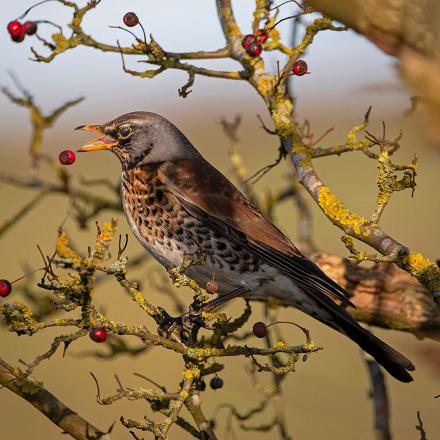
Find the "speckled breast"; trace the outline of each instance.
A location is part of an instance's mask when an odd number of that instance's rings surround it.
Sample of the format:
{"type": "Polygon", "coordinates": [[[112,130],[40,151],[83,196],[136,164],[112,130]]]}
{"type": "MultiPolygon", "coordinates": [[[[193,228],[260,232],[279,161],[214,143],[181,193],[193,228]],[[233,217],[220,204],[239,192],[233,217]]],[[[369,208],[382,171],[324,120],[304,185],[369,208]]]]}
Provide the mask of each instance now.
{"type": "Polygon", "coordinates": [[[230,242],[227,238],[205,226],[202,221],[191,216],[181,205],[175,196],[169,192],[164,184],[159,178],[155,169],[139,168],[134,168],[123,173],[121,186],[124,209],[130,226],[133,232],[142,245],[164,266],[168,268],[180,266],[185,256],[204,255],[204,263],[192,266],[187,273],[202,285],[214,276],[219,283],[226,290],[240,284],[243,278],[258,271],[260,267],[257,257],[249,253],[239,244],[230,242]]]}

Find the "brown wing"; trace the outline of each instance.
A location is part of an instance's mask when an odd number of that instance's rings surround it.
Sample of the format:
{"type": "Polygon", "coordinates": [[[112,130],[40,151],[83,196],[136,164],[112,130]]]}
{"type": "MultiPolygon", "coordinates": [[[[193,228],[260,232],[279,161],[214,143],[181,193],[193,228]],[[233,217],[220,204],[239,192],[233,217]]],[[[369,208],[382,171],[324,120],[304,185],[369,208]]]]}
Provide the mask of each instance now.
{"type": "Polygon", "coordinates": [[[300,286],[310,293],[329,296],[339,300],[346,305],[356,307],[348,299],[348,294],[344,289],[328,277],[311,261],[302,255],[286,236],[249,202],[245,196],[224,176],[201,157],[197,160],[170,162],[165,162],[158,168],[158,176],[191,215],[202,220],[209,226],[230,239],[239,242],[268,263],[279,269],[283,273],[292,278],[300,286]]]}
{"type": "Polygon", "coordinates": [[[242,193],[223,175],[205,160],[201,158],[200,160],[192,160],[173,162],[166,162],[159,167],[158,174],[160,179],[164,181],[169,189],[180,197],[203,210],[209,215],[222,221],[236,229],[255,241],[276,249],[286,254],[300,256],[300,252],[288,238],[260,212],[256,209],[242,193]]]}

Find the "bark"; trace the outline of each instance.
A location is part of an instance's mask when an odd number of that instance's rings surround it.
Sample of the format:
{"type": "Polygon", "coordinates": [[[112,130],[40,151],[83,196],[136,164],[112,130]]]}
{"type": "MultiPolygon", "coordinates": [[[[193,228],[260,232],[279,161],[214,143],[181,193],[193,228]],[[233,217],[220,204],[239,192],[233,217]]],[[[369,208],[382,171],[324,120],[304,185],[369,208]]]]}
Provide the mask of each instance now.
{"type": "Polygon", "coordinates": [[[410,332],[421,338],[427,337],[440,340],[440,308],[433,302],[429,293],[414,277],[390,263],[379,263],[370,268],[366,268],[362,266],[352,266],[341,257],[324,253],[315,254],[315,261],[323,271],[353,295],[350,299],[358,308],[350,312],[359,320],[370,325],[410,332]]]}

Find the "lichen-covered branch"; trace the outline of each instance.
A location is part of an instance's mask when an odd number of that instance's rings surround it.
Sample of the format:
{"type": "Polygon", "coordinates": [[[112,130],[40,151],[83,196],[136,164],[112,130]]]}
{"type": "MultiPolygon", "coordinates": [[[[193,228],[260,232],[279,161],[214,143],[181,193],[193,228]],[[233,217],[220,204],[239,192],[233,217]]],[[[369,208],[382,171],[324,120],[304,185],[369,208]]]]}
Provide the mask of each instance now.
{"type": "Polygon", "coordinates": [[[4,303],[0,308],[0,314],[9,330],[19,335],[31,336],[48,328],[70,329],[70,332],[57,335],[48,349],[31,361],[20,361],[26,366],[25,370],[15,370],[14,381],[27,381],[42,362],[51,358],[61,347],[65,353],[78,340],[89,335],[94,339],[95,331],[114,337],[132,336],[147,346],[158,346],[173,352],[183,360],[183,380],[177,393],[170,393],[163,389],[150,389],[119,386],[117,393],[105,398],[101,397],[98,383],[95,378],[98,389],[97,399],[100,404],[109,405],[123,398],[131,400],[144,399],[150,402],[153,410],[163,413],[165,417],[160,422],[146,416],[144,422],[124,418],[120,420],[126,427],[150,431],[159,439],[167,439],[170,427],[175,424],[197,436],[204,431],[212,440],[216,436],[203,419],[201,408],[195,403],[193,394],[200,391],[199,385],[202,378],[219,372],[224,366],[209,361],[214,358],[243,356],[248,357],[260,356],[270,358],[278,353],[285,353],[290,357],[286,367],[266,367],[261,364],[261,371],[272,371],[282,375],[292,371],[300,353],[307,354],[321,350],[309,338],[304,344],[288,346],[283,340],[261,349],[248,345],[228,345],[225,340],[245,326],[251,314],[251,309],[248,303],[240,316],[232,320],[223,313],[214,312],[196,313],[209,298],[194,281],[184,274],[189,265],[198,264],[204,258],[200,257],[184,262],[181,267],[170,270],[169,276],[176,287],[189,287],[193,292],[193,301],[184,317],[185,328],[168,333],[166,326],[175,322],[165,310],[148,302],[136,283],[129,281],[124,253],[125,247],[119,239],[117,260],[109,263],[111,246],[116,234],[116,220],[100,225],[96,223],[97,233],[94,247],[89,247],[85,256],[71,246],[69,237],[63,228],[59,229],[56,245],[56,252],[50,257],[43,257],[45,265],[39,286],[55,298],[58,310],[64,310],[65,316],[47,321],[39,321],[23,302],[4,303]],[[134,301],[159,327],[156,334],[143,325],[126,324],[106,317],[94,304],[95,276],[104,273],[125,289],[134,301]],[[201,431],[197,433],[179,414],[185,405],[193,415],[194,420],[201,431]],[[210,337],[198,337],[198,331],[202,327],[212,332],[210,337]],[[75,310],[79,311],[80,318],[73,318],[68,315],[75,310]],[[184,330],[189,333],[191,337],[184,337],[184,330]]]}

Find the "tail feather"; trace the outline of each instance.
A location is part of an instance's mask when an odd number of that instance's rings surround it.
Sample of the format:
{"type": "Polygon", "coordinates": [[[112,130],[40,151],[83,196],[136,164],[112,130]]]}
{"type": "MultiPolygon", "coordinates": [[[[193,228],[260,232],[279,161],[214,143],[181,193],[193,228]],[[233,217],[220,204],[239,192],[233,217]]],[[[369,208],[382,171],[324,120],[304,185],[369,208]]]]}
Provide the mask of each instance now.
{"type": "Polygon", "coordinates": [[[328,297],[322,294],[319,290],[304,286],[304,290],[315,299],[316,302],[331,316],[331,320],[327,320],[323,319],[322,322],[346,335],[356,343],[366,352],[368,353],[394,377],[401,382],[411,382],[414,378],[407,372],[415,370],[415,368],[411,361],[363,327],[343,308],[336,304],[328,297]]]}
{"type": "Polygon", "coordinates": [[[337,322],[346,335],[360,346],[364,351],[368,353],[394,377],[401,382],[410,382],[414,379],[407,371],[413,371],[415,368],[411,361],[383,341],[361,326],[355,320],[352,324],[346,320],[338,318],[337,322]]]}

